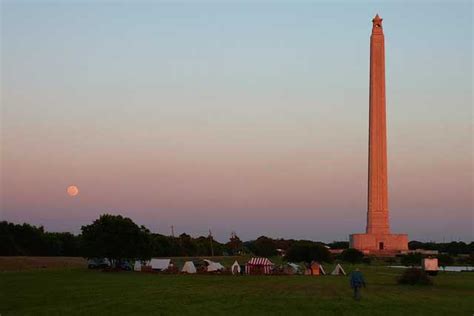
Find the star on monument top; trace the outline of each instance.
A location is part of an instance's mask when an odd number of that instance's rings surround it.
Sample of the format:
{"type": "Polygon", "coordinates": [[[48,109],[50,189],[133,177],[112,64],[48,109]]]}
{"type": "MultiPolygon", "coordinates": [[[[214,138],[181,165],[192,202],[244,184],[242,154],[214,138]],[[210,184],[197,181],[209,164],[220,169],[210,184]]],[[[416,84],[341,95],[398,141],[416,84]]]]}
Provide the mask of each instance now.
{"type": "Polygon", "coordinates": [[[382,26],[381,25],[381,24],[383,20],[377,13],[376,15],[372,21],[374,25],[382,26]]]}

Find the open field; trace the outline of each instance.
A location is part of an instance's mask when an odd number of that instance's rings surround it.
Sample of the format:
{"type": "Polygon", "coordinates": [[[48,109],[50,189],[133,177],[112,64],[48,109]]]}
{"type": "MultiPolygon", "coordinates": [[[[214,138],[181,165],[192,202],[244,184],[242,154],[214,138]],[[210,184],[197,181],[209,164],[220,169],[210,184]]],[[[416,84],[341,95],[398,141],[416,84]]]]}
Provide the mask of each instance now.
{"type": "Polygon", "coordinates": [[[21,271],[39,269],[47,269],[70,268],[87,268],[87,260],[83,258],[79,257],[38,257],[16,256],[12,256],[6,257],[0,256],[0,271],[21,271]]]}
{"type": "MultiPolygon", "coordinates": [[[[99,314],[223,314],[230,315],[276,314],[293,315],[297,314],[352,315],[472,315],[474,311],[474,273],[442,273],[435,278],[435,285],[431,287],[398,286],[395,282],[395,278],[402,271],[385,267],[360,266],[368,282],[368,288],[363,291],[363,298],[361,302],[352,300],[347,277],[331,276],[316,277],[302,276],[238,276],[196,275],[167,275],[130,272],[107,273],[79,268],[48,269],[0,273],[0,315],[4,315],[99,314]]],[[[355,267],[345,266],[348,271],[355,267]]],[[[332,265],[325,268],[330,271],[332,265]]]]}

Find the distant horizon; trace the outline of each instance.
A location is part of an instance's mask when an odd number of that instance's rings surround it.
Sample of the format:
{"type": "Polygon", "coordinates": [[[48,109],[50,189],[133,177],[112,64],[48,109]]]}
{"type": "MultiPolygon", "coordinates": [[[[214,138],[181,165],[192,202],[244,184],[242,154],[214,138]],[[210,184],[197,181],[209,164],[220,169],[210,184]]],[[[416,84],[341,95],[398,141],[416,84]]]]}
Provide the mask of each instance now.
{"type": "Polygon", "coordinates": [[[86,2],[82,3],[5,1],[1,3],[1,129],[0,220],[44,226],[48,231],[70,231],[76,233],[103,213],[120,214],[163,235],[174,225],[175,231],[198,235],[212,230],[218,240],[227,240],[233,230],[244,240],[261,236],[347,242],[349,234],[365,232],[367,203],[369,40],[373,15],[378,13],[384,20],[386,64],[389,212],[392,233],[407,233],[409,240],[474,240],[473,172],[473,5],[471,1],[426,4],[422,2],[352,3],[234,3],[86,2]],[[76,185],[80,192],[74,197],[65,192],[69,185],[76,185]]]}

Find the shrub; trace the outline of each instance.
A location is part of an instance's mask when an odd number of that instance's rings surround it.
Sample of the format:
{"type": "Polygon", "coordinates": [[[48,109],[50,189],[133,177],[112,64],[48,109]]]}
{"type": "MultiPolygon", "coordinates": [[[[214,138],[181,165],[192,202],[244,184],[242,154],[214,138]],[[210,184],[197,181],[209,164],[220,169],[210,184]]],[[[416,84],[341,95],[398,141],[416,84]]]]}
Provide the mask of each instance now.
{"type": "Polygon", "coordinates": [[[362,260],[363,263],[369,265],[371,265],[372,261],[372,258],[370,257],[363,257],[362,260]]]}
{"type": "Polygon", "coordinates": [[[456,263],[463,265],[474,265],[474,252],[468,255],[460,255],[460,256],[456,258],[456,263]]]}
{"type": "Polygon", "coordinates": [[[315,242],[307,241],[297,241],[289,248],[286,257],[286,259],[290,261],[299,262],[303,261],[308,263],[314,260],[321,262],[330,262],[331,258],[329,250],[323,245],[315,242]]]}
{"type": "Polygon", "coordinates": [[[360,251],[356,249],[352,248],[351,248],[344,250],[341,255],[341,259],[346,262],[352,263],[352,264],[356,263],[360,263],[364,257],[364,254],[360,251]]]}
{"type": "Polygon", "coordinates": [[[454,258],[447,254],[442,254],[438,255],[438,265],[443,267],[448,266],[454,264],[454,258]]]}
{"type": "Polygon", "coordinates": [[[433,283],[432,281],[424,271],[420,269],[414,268],[408,268],[410,269],[406,269],[400,277],[398,277],[397,282],[398,284],[419,285],[432,285],[433,283]]]}
{"type": "Polygon", "coordinates": [[[401,264],[405,266],[410,266],[421,265],[422,261],[422,255],[418,253],[412,253],[402,256],[401,260],[401,264]]]}
{"type": "Polygon", "coordinates": [[[386,257],[388,258],[383,258],[383,262],[389,265],[393,265],[398,263],[399,261],[400,260],[396,257],[386,257]]]}

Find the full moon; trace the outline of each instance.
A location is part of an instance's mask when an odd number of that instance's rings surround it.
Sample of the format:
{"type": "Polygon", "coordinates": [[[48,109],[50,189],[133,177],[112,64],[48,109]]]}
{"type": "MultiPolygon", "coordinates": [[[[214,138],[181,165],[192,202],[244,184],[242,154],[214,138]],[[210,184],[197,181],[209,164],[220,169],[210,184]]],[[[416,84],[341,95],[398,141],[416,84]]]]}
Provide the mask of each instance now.
{"type": "Polygon", "coordinates": [[[68,195],[72,197],[78,195],[79,191],[78,187],[74,185],[72,185],[68,187],[67,190],[68,195]]]}

